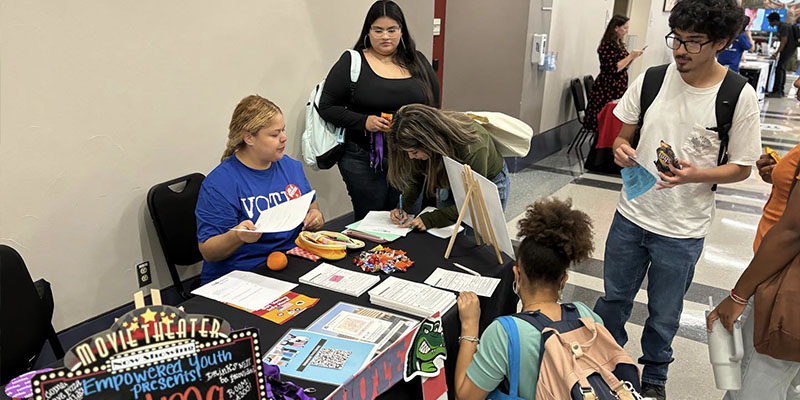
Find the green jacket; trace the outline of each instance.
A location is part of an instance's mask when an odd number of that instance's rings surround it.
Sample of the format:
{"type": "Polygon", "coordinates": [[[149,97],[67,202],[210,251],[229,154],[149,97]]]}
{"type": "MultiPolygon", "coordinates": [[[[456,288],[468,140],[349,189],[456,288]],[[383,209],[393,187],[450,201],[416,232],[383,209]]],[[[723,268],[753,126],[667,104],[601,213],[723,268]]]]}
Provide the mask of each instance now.
{"type": "MultiPolygon", "coordinates": [[[[461,163],[469,165],[473,171],[491,180],[502,171],[504,159],[496,148],[493,140],[488,132],[479,123],[475,122],[474,126],[479,137],[478,141],[465,146],[458,146],[454,149],[456,154],[452,158],[461,163]]],[[[424,214],[420,217],[427,228],[435,228],[447,226],[455,223],[458,217],[457,206],[453,205],[448,207],[424,214]]],[[[403,205],[404,210],[407,214],[419,195],[424,189],[425,174],[419,174],[410,178],[410,186],[403,193],[403,198],[407,200],[403,205]]]]}

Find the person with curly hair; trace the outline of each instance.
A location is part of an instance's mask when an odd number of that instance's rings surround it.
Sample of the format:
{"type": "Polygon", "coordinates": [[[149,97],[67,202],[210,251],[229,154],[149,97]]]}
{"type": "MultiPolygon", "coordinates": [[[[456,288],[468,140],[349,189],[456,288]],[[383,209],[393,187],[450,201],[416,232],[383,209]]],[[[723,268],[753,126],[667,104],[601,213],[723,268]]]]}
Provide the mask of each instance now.
{"type": "MultiPolygon", "coordinates": [[[[554,321],[562,320],[560,297],[568,278],[567,269],[573,264],[587,259],[593,250],[591,219],[585,212],[572,209],[570,200],[549,199],[538,201],[528,206],[524,218],[520,220],[518,237],[523,238],[513,268],[515,280],[513,286],[522,303],[522,312],[540,312],[554,321]]],[[[461,334],[454,378],[456,398],[460,400],[485,399],[486,395],[500,385],[509,370],[508,349],[508,337],[500,321],[494,320],[479,337],[480,302],[474,292],[461,292],[458,298],[458,309],[461,322],[461,334]]],[[[525,384],[519,386],[519,395],[525,399],[534,399],[536,395],[536,382],[538,378],[541,341],[542,335],[533,325],[517,317],[513,317],[519,332],[520,341],[521,377],[525,377],[525,384]]],[[[581,317],[590,317],[602,324],[602,320],[582,302],[572,302],[581,317]]]]}
{"type": "Polygon", "coordinates": [[[665,400],[668,368],[673,359],[672,342],[679,327],[684,297],[691,283],[711,222],[715,204],[713,185],[737,182],[747,178],[761,153],[758,103],[753,86],[744,84],[739,94],[728,133],[727,163],[717,164],[722,144],[718,132],[706,127],[717,127],[716,110],[717,95],[728,72],[716,59],[716,55],[730,44],[741,31],[745,16],[743,9],[733,0],[682,0],[675,5],[669,18],[670,33],[666,37],[666,45],[673,51],[674,63],[668,65],[658,94],[644,115],[637,148],[632,147],[641,109],[640,104],[644,73],[635,80],[613,112],[624,124],[613,145],[616,164],[622,167],[636,167],[638,162],[656,173],[653,163],[661,143],[671,144],[679,162],[669,166],[669,172],[658,172],[657,190],[651,190],[633,199],[628,199],[624,187],[606,241],[604,267],[604,296],[597,301],[594,311],[602,317],[606,326],[621,346],[629,340],[624,326],[631,314],[634,299],[647,275],[648,313],[641,339],[643,356],[638,361],[644,365],[642,376],[642,396],[665,400]]]}

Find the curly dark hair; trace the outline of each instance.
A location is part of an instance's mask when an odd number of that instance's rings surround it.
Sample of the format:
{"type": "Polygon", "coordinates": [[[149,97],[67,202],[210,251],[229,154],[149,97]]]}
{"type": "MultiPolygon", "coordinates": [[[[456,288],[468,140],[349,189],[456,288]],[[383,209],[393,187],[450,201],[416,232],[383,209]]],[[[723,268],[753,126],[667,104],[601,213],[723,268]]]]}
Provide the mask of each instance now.
{"type": "Polygon", "coordinates": [[[548,284],[557,284],[570,265],[587,259],[593,250],[592,233],[592,221],[586,213],[578,210],[572,210],[572,200],[544,199],[536,202],[528,206],[523,219],[518,222],[518,238],[524,238],[518,251],[517,264],[524,272],[530,281],[548,284]]]}
{"type": "Polygon", "coordinates": [[[724,39],[728,45],[741,33],[746,17],[743,10],[735,0],[679,0],[672,10],[669,19],[669,27],[673,30],[678,29],[706,34],[710,40],[717,42],[724,39]]]}

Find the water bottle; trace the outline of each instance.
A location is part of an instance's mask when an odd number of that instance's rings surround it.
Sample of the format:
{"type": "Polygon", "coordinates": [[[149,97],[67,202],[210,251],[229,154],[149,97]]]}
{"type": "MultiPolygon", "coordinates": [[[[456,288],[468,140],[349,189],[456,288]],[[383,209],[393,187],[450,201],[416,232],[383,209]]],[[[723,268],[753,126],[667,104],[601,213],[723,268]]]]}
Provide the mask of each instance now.
{"type": "MultiPolygon", "coordinates": [[[[744,353],[742,337],[741,325],[738,320],[734,322],[733,334],[726,330],[718,318],[712,325],[712,331],[708,333],[708,344],[710,361],[712,365],[716,386],[719,390],[739,390],[741,387],[741,362],[744,353]]],[[[711,298],[708,299],[711,307],[706,313],[706,317],[713,309],[713,303],[711,298]]]]}

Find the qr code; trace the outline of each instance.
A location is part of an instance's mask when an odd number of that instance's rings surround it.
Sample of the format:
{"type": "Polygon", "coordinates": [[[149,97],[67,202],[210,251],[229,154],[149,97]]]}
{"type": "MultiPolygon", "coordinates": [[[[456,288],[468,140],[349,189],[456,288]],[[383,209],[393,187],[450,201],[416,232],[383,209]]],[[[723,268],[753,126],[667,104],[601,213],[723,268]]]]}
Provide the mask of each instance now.
{"type": "Polygon", "coordinates": [[[352,353],[353,352],[338,349],[328,348],[321,348],[310,362],[314,366],[333,369],[342,369],[352,353]]]}

